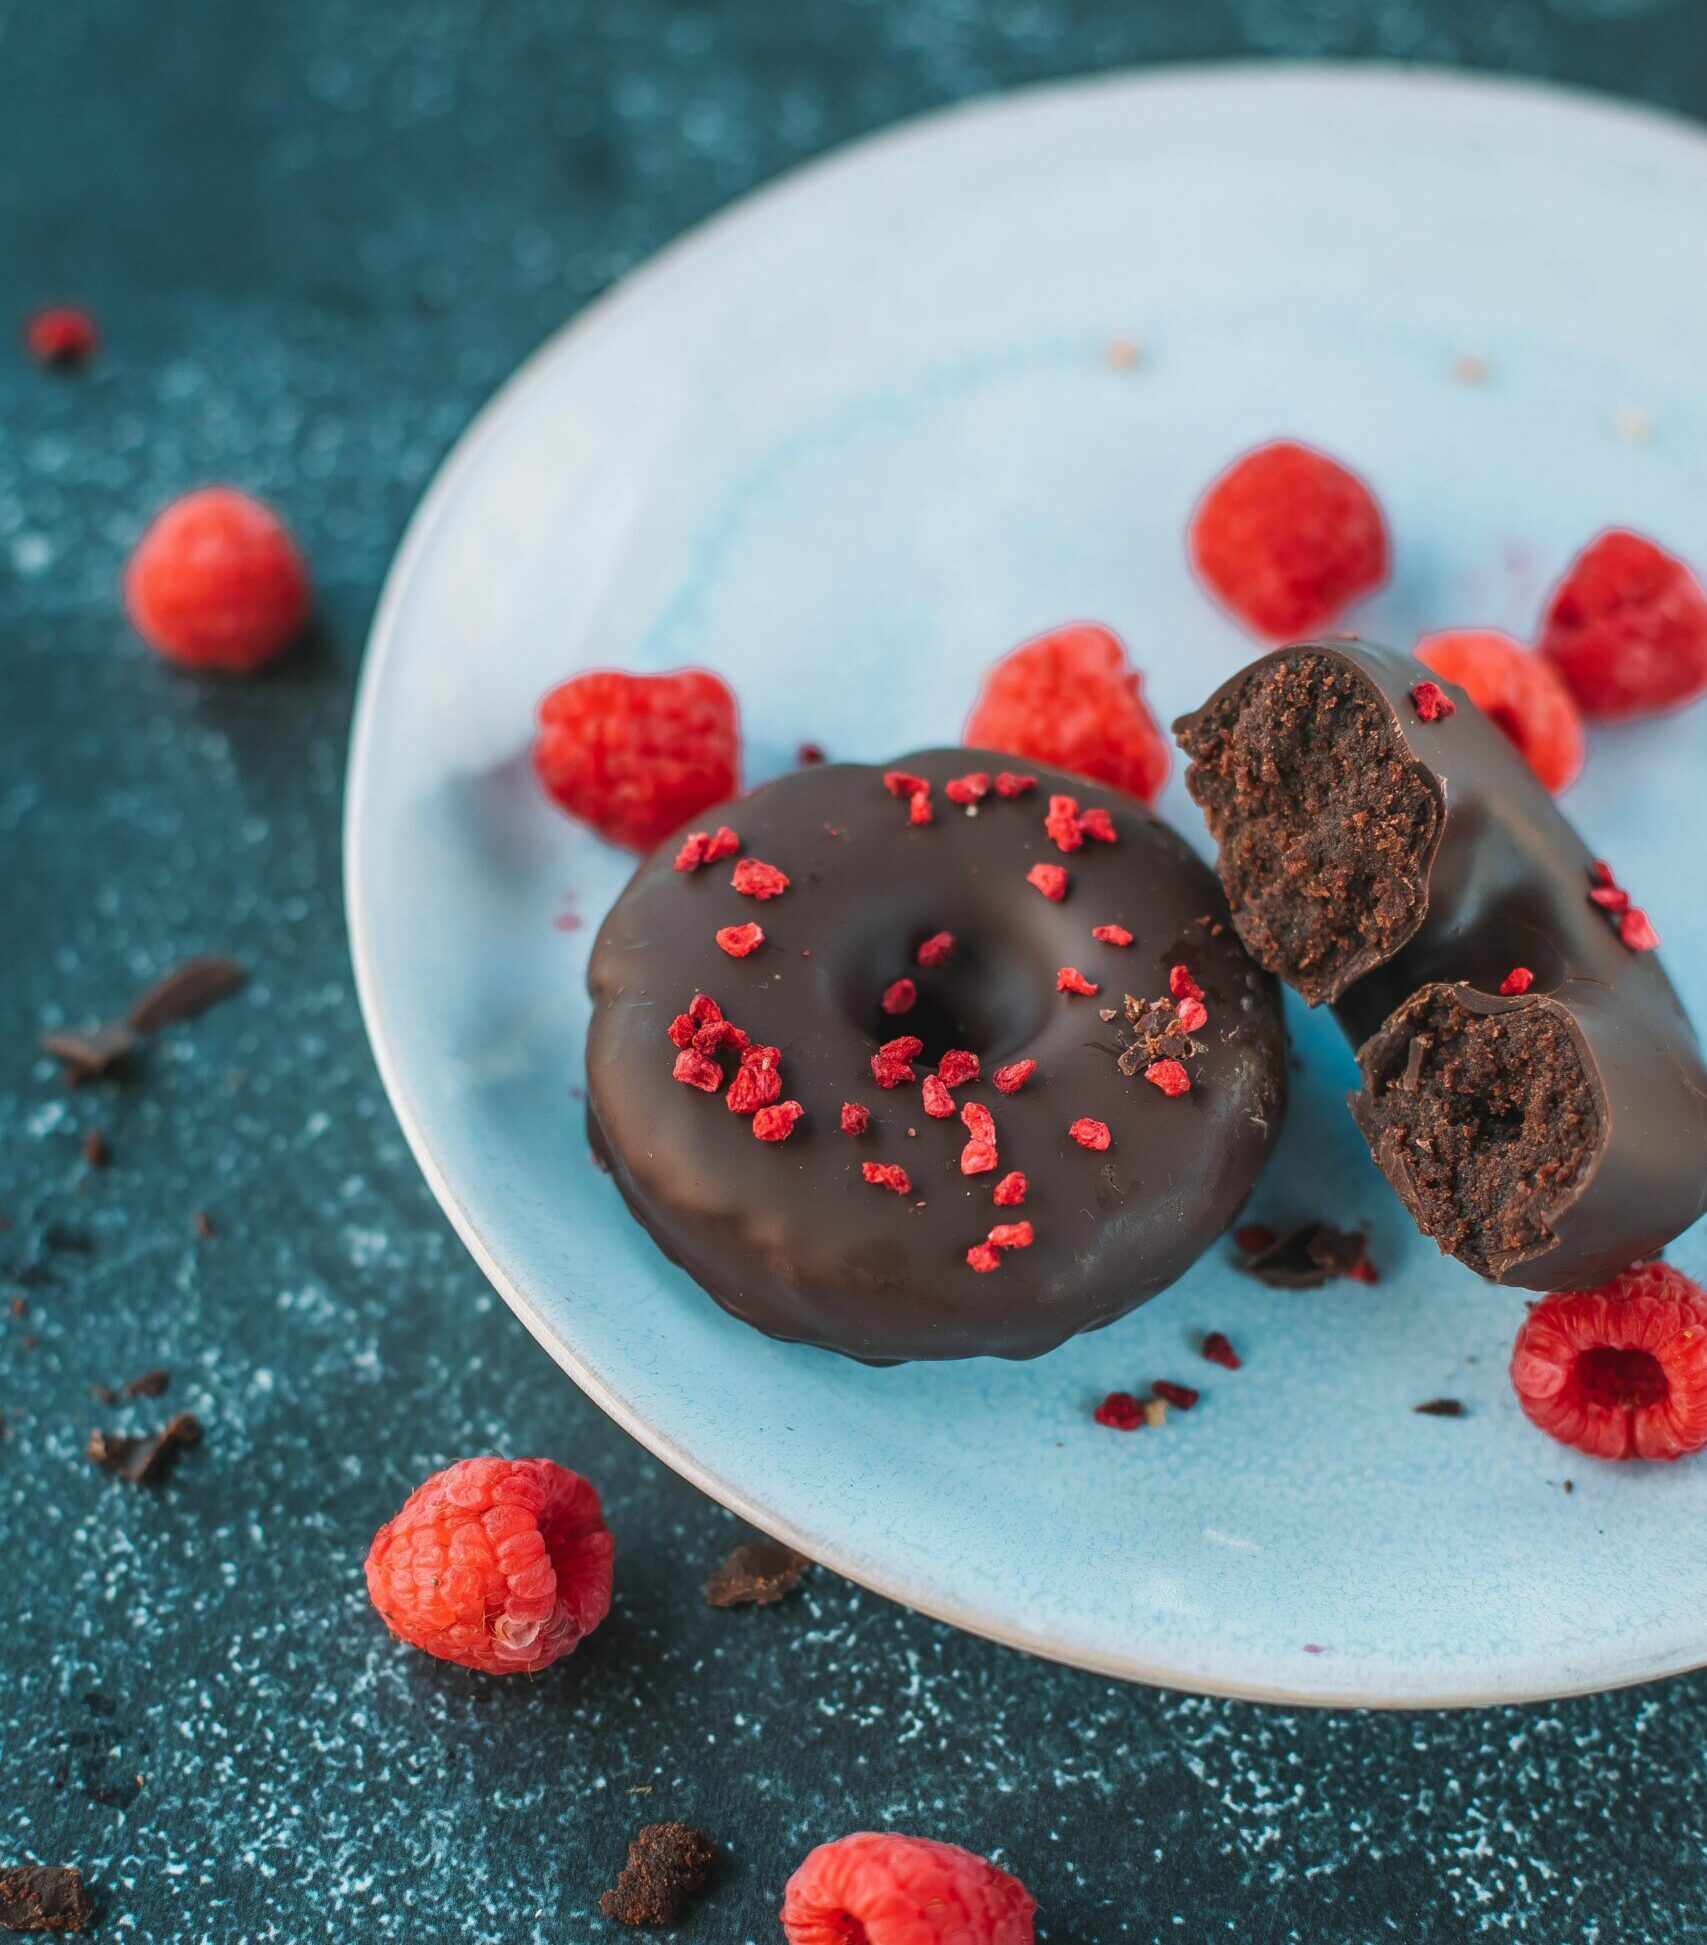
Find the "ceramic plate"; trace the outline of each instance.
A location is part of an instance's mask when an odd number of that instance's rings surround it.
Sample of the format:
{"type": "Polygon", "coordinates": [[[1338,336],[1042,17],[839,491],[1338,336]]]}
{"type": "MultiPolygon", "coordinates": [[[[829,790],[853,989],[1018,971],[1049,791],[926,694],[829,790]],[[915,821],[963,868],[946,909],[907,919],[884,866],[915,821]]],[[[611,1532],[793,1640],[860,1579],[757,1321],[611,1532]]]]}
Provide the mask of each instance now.
{"type": "MultiPolygon", "coordinates": [[[[631,864],[540,801],[525,760],[536,698],[577,668],[712,666],[740,693],[752,781],[788,768],[802,738],[867,762],[956,735],[986,662],[1037,629],[1097,617],[1127,638],[1163,720],[1195,703],[1254,650],[1192,585],[1180,541],[1196,492],[1242,446],[1284,432],[1319,441],[1375,482],[1398,542],[1393,584],[1353,618],[1363,633],[1407,647],[1421,628],[1478,623],[1530,631],[1553,574],[1605,522],[1630,523],[1699,558],[1707,547],[1707,142],[1663,119],[1552,91],[1425,75],[1264,67],[1099,79],[951,111],[866,142],[748,200],[664,254],[541,350],[453,453],[415,520],[383,596],[361,690],[349,792],[348,898],[362,1001],[386,1085],[431,1186],[489,1277],[573,1378],[648,1447],[749,1520],[882,1593],[977,1632],[1094,1669],[1188,1689],[1300,1701],[1410,1705],[1551,1695],[1634,1681],[1707,1661],[1707,1464],[1610,1467],[1554,1446],[1520,1419],[1504,1371],[1524,1296],[1490,1289],[1417,1237],[1368,1159],[1342,1104],[1354,1067],[1332,1021],[1287,1002],[1300,1071],[1286,1133],[1252,1213],[1368,1224],[1381,1284],[1273,1294],[1234,1273],[1225,1243],[1149,1307],[1040,1361],[876,1370],[762,1338],[729,1319],[660,1256],[588,1157],[580,1101],[588,946],[631,864]],[[1199,1409],[1134,1436],[1095,1427],[1093,1401],[1160,1376],[1203,1385],[1199,1409]],[[1225,1373],[1195,1354],[1206,1327],[1230,1332],[1246,1365],[1225,1373]],[[1414,1414],[1439,1395],[1464,1401],[1458,1420],[1414,1414]]],[[[1566,807],[1652,911],[1696,1017],[1707,1016],[1702,710],[1596,738],[1566,807]]],[[[1161,809],[1204,845],[1177,773],[1161,809]]],[[[1707,1270],[1700,1230],[1672,1252],[1695,1275],[1707,1270]]]]}

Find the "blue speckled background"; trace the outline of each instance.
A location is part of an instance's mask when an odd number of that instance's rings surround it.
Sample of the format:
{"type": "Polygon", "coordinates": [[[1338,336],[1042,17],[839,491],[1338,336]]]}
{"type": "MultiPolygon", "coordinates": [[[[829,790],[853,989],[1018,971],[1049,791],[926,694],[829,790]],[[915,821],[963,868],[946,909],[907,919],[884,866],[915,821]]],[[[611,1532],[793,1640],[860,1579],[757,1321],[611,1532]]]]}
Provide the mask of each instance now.
{"type": "Polygon", "coordinates": [[[351,685],[383,571],[414,500],[468,416],[525,352],[614,277],[725,200],[832,143],[944,100],[1053,75],[1134,62],[1252,53],[1410,57],[1560,76],[1707,112],[1707,41],[1694,0],[1055,0],[622,0],[0,0],[0,313],[69,295],[97,309],[108,343],[87,375],[42,374],[0,320],[0,1399],[0,1860],[80,1861],[97,1893],[102,1938],[580,1945],[611,1933],[595,1909],[638,1822],[679,1815],[727,1847],[718,1887],[679,1936],[773,1942],[782,1881],[811,1843],[856,1826],[900,1825],[996,1853],[1035,1889],[1049,1945],[1195,1939],[1677,1941],[1703,1936],[1707,1678],[1552,1707],[1409,1718],[1312,1715],[1134,1691],[961,1637],[824,1576],[777,1610],[710,1613],[698,1585],[739,1531],[582,1401],[484,1286],[420,1184],[379,1090],[355,1010],[339,903],[338,814],[351,685]],[[619,1542],[618,1607],[588,1649],[537,1683],[484,1683],[393,1646],[366,1607],[359,1562],[370,1532],[421,1475],[455,1455],[493,1447],[556,1453],[599,1480],[619,1542]],[[219,476],[273,498],[313,558],[325,624],[307,650],[252,686],[202,686],[171,673],[128,636],[114,598],[121,560],[149,513],[177,490],[219,476]],[[131,1082],[67,1094],[33,1048],[44,1028],[119,1009],[149,976],[194,949],[233,950],[255,970],[245,995],[151,1045],[131,1082]],[[176,1405],[201,1413],[209,1435],[162,1490],[135,1493],[82,1459],[89,1428],[153,1424],[176,1405]],[[175,1376],[160,1403],[98,1407],[88,1389],[163,1363],[175,1376]],[[79,1156],[90,1126],[113,1147],[104,1173],[79,1156]]]}

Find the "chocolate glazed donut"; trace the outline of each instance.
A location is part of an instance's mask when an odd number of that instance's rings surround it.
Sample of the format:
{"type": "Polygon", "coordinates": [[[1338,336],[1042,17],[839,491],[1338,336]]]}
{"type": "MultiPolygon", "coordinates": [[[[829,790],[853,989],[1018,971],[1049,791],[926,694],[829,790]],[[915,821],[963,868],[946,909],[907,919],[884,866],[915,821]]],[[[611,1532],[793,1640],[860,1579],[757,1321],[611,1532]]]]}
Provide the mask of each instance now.
{"type": "Polygon", "coordinates": [[[694,869],[676,869],[676,841],[644,862],[604,923],[590,963],[589,1126],[592,1141],[641,1224],[721,1305],[763,1331],[877,1362],[990,1354],[1024,1359],[1116,1318],[1175,1280],[1236,1215],[1277,1134],[1284,1106],[1284,1045],[1276,987],[1239,946],[1213,875],[1177,835],[1122,794],[1046,769],[1024,794],[1003,796],[989,781],[1014,759],[954,748],[904,757],[895,768],[930,788],[887,787],[882,768],[835,764],[789,774],[695,822],[735,827],[740,844],[694,869]],[[742,1050],[713,1027],[709,1072],[691,1046],[672,1077],[696,995],[707,995],[758,1050],[779,1051],[778,1109],[796,1100],[805,1112],[780,1139],[761,1140],[736,1081],[742,1050]],[[1053,795],[1076,799],[1105,832],[1064,852],[1044,827],[1053,795]],[[995,1165],[962,1172],[983,1109],[994,1122],[995,1165]],[[1145,1064],[1176,1057],[1190,1088],[1171,1095],[1144,1078],[1145,1064]],[[752,923],[764,941],[740,958],[717,945],[718,931],[752,923]],[[1030,1225],[1031,1238],[967,1259],[1008,1222],[1030,1225]],[[1069,1131],[1080,1120],[1106,1123],[1107,1148],[1087,1147],[1069,1131]],[[915,987],[906,1011],[886,1014],[882,999],[899,979],[915,987]],[[983,772],[986,793],[956,802],[946,786],[983,772]],[[1202,1000],[1169,992],[1173,967],[1187,967],[1202,1000]],[[995,1201],[996,1184],[1023,1173],[1023,1202],[995,1201]],[[1059,989],[1061,968],[1075,968],[1099,993],[1059,989]],[[762,899],[738,891],[737,862],[748,885],[788,884],[762,899]],[[884,1062],[882,1047],[907,1035],[923,1046],[884,1062]],[[1010,1092],[996,1071],[1037,1063],[1010,1092]],[[1125,995],[1154,1003],[1128,1028],[1125,995]],[[953,1084],[925,1093],[937,1065],[953,1084]]]}
{"type": "Polygon", "coordinates": [[[1174,728],[1192,763],[1186,780],[1220,847],[1219,868],[1237,928],[1255,957],[1315,1003],[1330,1002],[1357,1051],[1363,1081],[1350,1106],[1377,1162],[1421,1228],[1445,1251],[1494,1281],[1545,1290],[1591,1286],[1657,1251],[1707,1211],[1707,1076],[1694,1032],[1655,954],[1625,944],[1616,915],[1589,897],[1605,876],[1516,749],[1454,684],[1433,684],[1450,706],[1419,708],[1413,693],[1432,678],[1410,659],[1366,644],[1339,642],[1288,647],[1249,666],[1174,728]],[[1534,975],[1526,991],[1500,991],[1516,968],[1534,975]]]}

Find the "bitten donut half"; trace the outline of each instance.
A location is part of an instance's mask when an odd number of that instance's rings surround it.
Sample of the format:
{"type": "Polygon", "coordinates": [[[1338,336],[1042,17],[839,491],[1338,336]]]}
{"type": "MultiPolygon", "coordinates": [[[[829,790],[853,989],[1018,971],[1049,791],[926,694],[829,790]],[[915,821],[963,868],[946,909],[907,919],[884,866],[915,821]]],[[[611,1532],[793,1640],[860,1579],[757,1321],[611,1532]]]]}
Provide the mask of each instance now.
{"type": "Polygon", "coordinates": [[[1254,956],[1314,1004],[1330,1003],[1357,1049],[1363,1084],[1350,1105],[1374,1157],[1418,1224],[1447,1253],[1494,1281],[1542,1289],[1592,1286],[1661,1248],[1707,1210],[1707,1079],[1695,1033],[1642,925],[1632,924],[1608,868],[1596,861],[1513,746],[1456,685],[1436,682],[1412,660],[1369,644],[1337,642],[1288,647],[1249,666],[1174,728],[1191,761],[1186,781],[1219,847],[1218,869],[1236,928],[1254,956]]]}
{"type": "Polygon", "coordinates": [[[843,764],[801,769],[716,810],[644,862],[606,920],[592,955],[588,1071],[590,1139],[640,1223],[722,1306],[762,1331],[875,1362],[991,1355],[1024,1359],[1113,1320],[1173,1282],[1233,1220],[1277,1136],[1285,1102],[1285,1056],[1277,988],[1239,944],[1214,877],[1179,837],[1133,800],[1069,775],[975,750],[938,748],[883,768],[843,764]]]}

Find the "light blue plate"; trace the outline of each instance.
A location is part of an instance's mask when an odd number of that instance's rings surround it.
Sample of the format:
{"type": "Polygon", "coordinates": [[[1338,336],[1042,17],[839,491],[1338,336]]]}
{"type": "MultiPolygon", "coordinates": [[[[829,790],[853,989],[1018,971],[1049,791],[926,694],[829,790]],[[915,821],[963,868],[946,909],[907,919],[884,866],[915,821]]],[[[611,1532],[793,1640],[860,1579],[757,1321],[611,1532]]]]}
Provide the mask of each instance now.
{"type": "MultiPolygon", "coordinates": [[[[1707,1463],[1615,1468],[1555,1447],[1520,1419],[1504,1371],[1523,1296],[1490,1290],[1416,1236],[1368,1159],[1340,1101],[1354,1070],[1330,1018],[1289,1012],[1304,1073],[1256,1214],[1369,1223],[1382,1283],[1288,1296],[1240,1279],[1221,1246],[1147,1309],[1036,1364],[873,1369],[765,1340],[729,1319],[660,1256],[588,1160],[580,1109],[587,948],[629,864],[539,801],[524,763],[536,697],[586,665],[717,668],[740,693],[754,781],[788,767],[802,738],[865,761],[955,734],[986,662],[1032,631],[1076,616],[1106,619],[1128,639],[1163,719],[1197,702],[1253,649],[1191,584],[1180,541],[1196,492],[1236,450],[1278,432],[1319,441],[1375,482],[1398,542],[1394,583],[1354,623],[1403,646],[1421,629],[1476,622],[1529,631],[1552,575],[1602,523],[1626,521],[1699,558],[1707,547],[1707,143],[1665,120],[1550,91],[1407,73],[1266,68],[1106,79],[937,115],[797,174],[675,246],[547,346],[501,394],[450,459],[408,534],[374,628],[354,738],[347,833],[350,913],[363,1006],[387,1086],[423,1169],[472,1252],[540,1341],[613,1417],[713,1496],[859,1582],[972,1630],[1092,1668],[1183,1688],[1303,1701],[1409,1705],[1543,1696],[1630,1682],[1707,1661],[1707,1463]],[[1204,1386],[1200,1408],[1130,1437],[1091,1424],[1095,1398],[1160,1376],[1204,1386]],[[1229,1331],[1247,1360],[1234,1375],[1193,1354],[1205,1327],[1229,1331]],[[1465,1401],[1460,1421],[1412,1414],[1440,1394],[1465,1401]],[[1136,365],[1109,360],[1113,339],[1142,345],[1136,365]]],[[[1702,710],[1596,738],[1568,808],[1652,911],[1697,1017],[1707,1016],[1702,710]]],[[[1176,777],[1162,808],[1201,844],[1201,826],[1176,777]]],[[[1700,1230],[1673,1251],[1698,1276],[1707,1260],[1700,1230]]]]}

